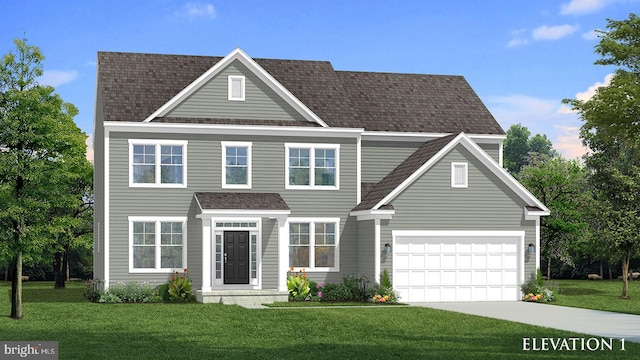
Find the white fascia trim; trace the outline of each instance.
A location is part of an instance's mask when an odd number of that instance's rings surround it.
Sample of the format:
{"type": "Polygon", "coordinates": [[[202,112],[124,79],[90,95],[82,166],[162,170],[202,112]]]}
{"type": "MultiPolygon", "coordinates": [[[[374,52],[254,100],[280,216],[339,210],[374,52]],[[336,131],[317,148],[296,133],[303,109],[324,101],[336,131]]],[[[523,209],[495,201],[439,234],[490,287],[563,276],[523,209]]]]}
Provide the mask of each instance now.
{"type": "MultiPolygon", "coordinates": [[[[451,133],[430,133],[408,132],[395,132],[373,131],[364,131],[362,135],[362,140],[367,141],[397,141],[401,142],[403,141],[424,142],[440,138],[446,136],[451,135],[451,133]]],[[[506,137],[506,135],[478,134],[465,134],[471,139],[478,143],[489,144],[500,144],[506,137]]]]}
{"type": "Polygon", "coordinates": [[[524,208],[525,220],[539,220],[540,216],[549,216],[550,214],[550,210],[542,211],[532,211],[528,209],[526,207],[524,208]]]}
{"type": "Polygon", "coordinates": [[[357,221],[372,220],[381,219],[388,220],[392,219],[393,215],[395,215],[395,210],[360,210],[358,211],[354,211],[350,212],[349,216],[357,216],[357,221]]]}
{"type": "Polygon", "coordinates": [[[204,134],[268,136],[328,137],[333,138],[353,138],[358,139],[361,135],[364,129],[356,128],[329,128],[286,126],[258,125],[234,125],[212,124],[167,123],[153,123],[137,122],[109,121],[104,123],[105,130],[120,132],[154,133],[169,134],[204,134]]]}
{"type": "Polygon", "coordinates": [[[195,218],[209,219],[215,216],[216,219],[226,217],[224,218],[253,217],[272,217],[276,218],[283,215],[288,215],[292,212],[289,210],[234,210],[217,209],[213,210],[201,210],[201,214],[197,214],[195,218]]]}
{"type": "Polygon", "coordinates": [[[523,200],[528,204],[536,206],[544,211],[550,210],[543,204],[525,188],[492,158],[464,133],[461,133],[445,146],[435,155],[378,203],[372,209],[378,209],[385,204],[390,203],[416,180],[454,148],[458,144],[462,145],[469,151],[523,200]]]}
{"type": "Polygon", "coordinates": [[[323,127],[329,126],[274,78],[243,51],[238,47],[230,53],[185,88],[143,121],[148,123],[155,118],[164,116],[172,110],[179,104],[214,77],[235,60],[241,61],[244,65],[264,82],[290,105],[299,112],[307,121],[316,123],[323,127]]]}

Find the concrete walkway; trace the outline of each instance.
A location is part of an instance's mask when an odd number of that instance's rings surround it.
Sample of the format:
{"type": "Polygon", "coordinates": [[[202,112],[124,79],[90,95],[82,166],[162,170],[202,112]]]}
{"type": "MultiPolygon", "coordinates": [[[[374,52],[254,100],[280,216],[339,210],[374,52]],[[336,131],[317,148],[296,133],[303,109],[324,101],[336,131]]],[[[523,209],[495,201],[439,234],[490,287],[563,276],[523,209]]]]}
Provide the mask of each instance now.
{"type": "Polygon", "coordinates": [[[518,302],[469,302],[447,303],[413,303],[409,305],[452,311],[511,321],[591,335],[598,337],[624,339],[628,341],[640,343],[640,315],[633,315],[544,304],[516,301],[518,302]]]}

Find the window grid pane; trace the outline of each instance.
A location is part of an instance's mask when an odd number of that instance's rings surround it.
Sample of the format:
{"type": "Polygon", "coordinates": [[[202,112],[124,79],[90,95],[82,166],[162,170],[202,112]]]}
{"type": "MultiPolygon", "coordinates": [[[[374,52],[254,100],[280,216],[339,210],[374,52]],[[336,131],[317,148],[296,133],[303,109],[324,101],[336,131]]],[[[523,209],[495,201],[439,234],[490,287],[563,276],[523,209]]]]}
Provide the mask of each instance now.
{"type": "Polygon", "coordinates": [[[320,222],[316,222],[312,227],[310,223],[289,223],[289,230],[290,241],[289,252],[289,266],[298,267],[325,268],[332,268],[336,267],[336,230],[337,224],[333,222],[328,223],[320,222]]]}
{"type": "Polygon", "coordinates": [[[134,222],[132,227],[133,229],[133,244],[132,248],[133,254],[133,268],[155,268],[155,222],[134,222]]]}
{"type": "Polygon", "coordinates": [[[310,153],[309,149],[299,148],[291,148],[289,151],[289,185],[310,185],[310,153]]]}
{"type": "Polygon", "coordinates": [[[174,183],[179,184],[183,182],[183,161],[182,146],[161,146],[161,183],[174,183]]]}
{"type": "Polygon", "coordinates": [[[155,183],[155,145],[133,145],[133,164],[132,162],[133,180],[134,183],[155,183]]]}

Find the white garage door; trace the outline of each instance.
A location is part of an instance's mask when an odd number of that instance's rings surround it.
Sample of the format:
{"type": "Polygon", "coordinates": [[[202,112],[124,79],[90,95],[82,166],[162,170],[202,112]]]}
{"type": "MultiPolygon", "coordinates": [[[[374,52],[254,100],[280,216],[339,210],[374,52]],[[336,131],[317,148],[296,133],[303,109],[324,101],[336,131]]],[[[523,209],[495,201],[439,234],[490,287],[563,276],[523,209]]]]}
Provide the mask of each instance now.
{"type": "Polygon", "coordinates": [[[520,300],[520,286],[523,276],[524,260],[522,253],[524,238],[524,232],[482,232],[426,231],[422,232],[394,231],[393,264],[393,286],[399,293],[401,302],[440,302],[463,301],[511,301],[520,300]]]}

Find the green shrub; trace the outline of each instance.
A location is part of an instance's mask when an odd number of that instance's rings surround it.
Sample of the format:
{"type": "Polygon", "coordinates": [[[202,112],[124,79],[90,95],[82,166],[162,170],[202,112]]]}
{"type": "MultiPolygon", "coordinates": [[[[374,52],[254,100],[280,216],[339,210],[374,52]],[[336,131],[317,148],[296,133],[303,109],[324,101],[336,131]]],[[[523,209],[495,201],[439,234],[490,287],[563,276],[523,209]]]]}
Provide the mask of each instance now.
{"type": "Polygon", "coordinates": [[[535,280],[530,280],[525,283],[521,285],[521,289],[524,295],[524,300],[532,302],[549,302],[554,301],[556,296],[554,291],[542,280],[540,271],[539,269],[535,280]]]}
{"type": "Polygon", "coordinates": [[[366,275],[356,274],[348,274],[343,277],[343,283],[348,290],[350,295],[348,300],[353,301],[366,301],[369,297],[371,291],[368,286],[370,281],[366,275]]]}
{"type": "Polygon", "coordinates": [[[188,270],[184,269],[184,274],[180,275],[178,271],[172,276],[169,282],[168,286],[169,302],[191,302],[195,301],[195,296],[192,291],[192,284],[191,280],[188,276],[188,270]]]}
{"type": "Polygon", "coordinates": [[[390,279],[388,271],[385,269],[384,268],[381,278],[380,285],[386,288],[392,288],[392,284],[390,279]]]}
{"type": "Polygon", "coordinates": [[[352,294],[350,290],[347,286],[342,283],[335,284],[333,283],[326,283],[322,288],[322,301],[348,301],[352,300],[352,294]]]}
{"type": "Polygon", "coordinates": [[[160,285],[157,287],[157,291],[158,295],[162,300],[162,301],[166,303],[170,302],[169,289],[169,284],[167,283],[160,285]]]}
{"type": "Polygon", "coordinates": [[[117,284],[110,286],[106,292],[101,292],[98,302],[103,303],[144,303],[159,302],[162,300],[158,295],[157,288],[151,285],[134,282],[130,282],[123,284],[117,284]]]}
{"type": "Polygon", "coordinates": [[[85,290],[84,288],[83,294],[89,301],[94,302],[98,302],[102,294],[102,292],[96,289],[94,284],[93,281],[84,281],[85,290]]]}

